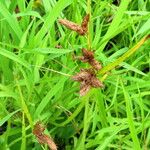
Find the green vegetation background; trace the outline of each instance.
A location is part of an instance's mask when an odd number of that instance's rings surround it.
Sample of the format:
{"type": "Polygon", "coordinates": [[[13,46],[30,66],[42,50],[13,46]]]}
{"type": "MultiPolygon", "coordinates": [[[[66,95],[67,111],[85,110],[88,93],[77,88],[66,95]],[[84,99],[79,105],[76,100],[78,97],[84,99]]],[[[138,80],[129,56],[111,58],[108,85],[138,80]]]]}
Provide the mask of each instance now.
{"type": "Polygon", "coordinates": [[[150,147],[150,53],[150,41],[147,40],[141,47],[138,47],[139,40],[150,33],[150,0],[135,0],[131,1],[127,0],[86,0],[45,0],[41,1],[7,0],[1,0],[0,3],[0,135],[0,150],[48,150],[46,145],[41,146],[32,133],[33,125],[40,120],[46,127],[45,133],[52,137],[60,150],[105,150],[109,149],[130,150],[148,150],[150,147]],[[96,60],[102,63],[103,67],[108,66],[103,71],[98,74],[106,87],[102,89],[93,89],[84,97],[79,97],[79,84],[71,80],[70,76],[76,74],[82,68],[88,67],[87,65],[72,59],[72,55],[81,55],[81,48],[85,48],[90,45],[95,52],[96,60]],[[57,20],[60,18],[66,18],[72,21],[80,24],[83,18],[87,12],[91,14],[91,19],[89,25],[89,33],[87,37],[82,37],[60,25],[57,20]],[[131,50],[130,57],[125,57],[119,61],[115,61],[129,50],[131,50]],[[61,45],[61,49],[55,48],[57,45],[61,45]],[[138,45],[133,49],[131,48],[135,45],[138,45]]]}

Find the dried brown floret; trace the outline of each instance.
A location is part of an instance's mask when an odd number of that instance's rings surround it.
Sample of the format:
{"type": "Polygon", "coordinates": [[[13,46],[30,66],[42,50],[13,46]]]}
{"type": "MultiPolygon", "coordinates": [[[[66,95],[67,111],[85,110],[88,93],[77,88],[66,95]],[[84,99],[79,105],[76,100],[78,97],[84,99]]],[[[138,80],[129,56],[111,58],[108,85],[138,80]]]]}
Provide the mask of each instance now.
{"type": "Polygon", "coordinates": [[[96,77],[95,71],[94,70],[90,68],[91,69],[83,69],[78,73],[74,76],[71,78],[75,81],[77,81],[81,83],[80,86],[80,96],[82,96],[86,94],[90,89],[92,87],[96,88],[101,87],[103,87],[103,85],[101,81],[97,78],[96,77]]]}
{"type": "Polygon", "coordinates": [[[87,63],[85,62],[87,62],[96,70],[100,70],[102,67],[100,63],[96,60],[95,60],[94,56],[94,52],[89,50],[87,50],[83,48],[82,50],[83,56],[79,57],[76,57],[83,62],[87,63]]]}
{"type": "Polygon", "coordinates": [[[65,26],[69,29],[77,32],[78,34],[83,35],[84,33],[82,32],[84,32],[80,25],[77,24],[68,20],[64,19],[59,19],[59,23],[64,25],[65,26]]]}
{"type": "Polygon", "coordinates": [[[53,150],[57,150],[57,146],[56,145],[53,141],[52,138],[51,139],[48,135],[44,134],[45,127],[43,126],[42,125],[40,122],[37,122],[34,126],[33,133],[36,137],[39,143],[42,144],[47,144],[50,149],[53,150]]]}
{"type": "Polygon", "coordinates": [[[82,96],[86,95],[91,88],[90,84],[86,84],[86,82],[81,82],[80,87],[80,93],[79,91],[80,96],[82,96]]]}
{"type": "Polygon", "coordinates": [[[81,26],[84,32],[86,33],[88,29],[88,24],[90,16],[88,13],[83,19],[81,26]]]}
{"type": "Polygon", "coordinates": [[[94,59],[90,61],[89,62],[89,63],[94,69],[99,70],[103,67],[101,65],[98,61],[94,59]]]}
{"type": "Polygon", "coordinates": [[[69,29],[75,31],[80,35],[85,35],[87,31],[88,24],[89,20],[89,15],[86,15],[83,20],[81,26],[71,21],[64,19],[59,19],[59,23],[65,26],[69,29]]]}
{"type": "Polygon", "coordinates": [[[53,140],[47,135],[44,135],[44,138],[47,144],[51,150],[57,150],[57,147],[53,140]]]}
{"type": "Polygon", "coordinates": [[[90,72],[85,70],[87,69],[81,69],[81,71],[71,78],[75,81],[76,81],[80,82],[84,80],[89,79],[91,75],[88,73],[90,72]]]}
{"type": "Polygon", "coordinates": [[[89,50],[87,50],[83,48],[82,51],[84,58],[84,59],[88,61],[94,59],[94,52],[89,50]]]}
{"type": "Polygon", "coordinates": [[[63,47],[60,45],[56,45],[55,48],[61,49],[63,47]]]}
{"type": "Polygon", "coordinates": [[[92,78],[91,81],[91,86],[95,88],[102,87],[103,87],[103,85],[101,81],[100,80],[96,78],[92,78]]]}

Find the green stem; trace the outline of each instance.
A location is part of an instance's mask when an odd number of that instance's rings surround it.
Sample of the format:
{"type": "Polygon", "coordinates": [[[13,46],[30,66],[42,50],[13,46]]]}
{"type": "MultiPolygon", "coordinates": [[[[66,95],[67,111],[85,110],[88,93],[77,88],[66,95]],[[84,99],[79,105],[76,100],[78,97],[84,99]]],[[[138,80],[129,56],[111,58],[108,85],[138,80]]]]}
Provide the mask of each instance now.
{"type": "Polygon", "coordinates": [[[87,45],[89,51],[91,48],[91,41],[90,30],[91,18],[91,0],[87,0],[87,14],[89,14],[90,16],[88,26],[87,39],[87,45]]]}
{"type": "Polygon", "coordinates": [[[21,88],[18,82],[17,78],[15,78],[17,87],[18,87],[18,90],[20,98],[19,98],[21,102],[21,105],[23,113],[25,113],[26,116],[30,124],[31,128],[33,128],[33,121],[30,113],[28,108],[26,104],[22,93],[21,88]]]}

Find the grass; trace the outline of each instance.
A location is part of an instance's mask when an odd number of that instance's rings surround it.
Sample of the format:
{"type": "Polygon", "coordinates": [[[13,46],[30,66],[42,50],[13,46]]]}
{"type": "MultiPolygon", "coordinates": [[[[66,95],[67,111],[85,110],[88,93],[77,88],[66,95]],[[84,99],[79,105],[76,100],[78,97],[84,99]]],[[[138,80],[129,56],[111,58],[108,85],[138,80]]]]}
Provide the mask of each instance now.
{"type": "Polygon", "coordinates": [[[40,120],[46,127],[45,133],[52,137],[60,150],[105,150],[109,149],[130,150],[148,150],[150,147],[150,80],[150,42],[149,38],[150,30],[150,3],[148,0],[128,1],[102,0],[104,1],[84,0],[57,0],[31,1],[8,0],[6,1],[0,1],[0,97],[0,150],[48,150],[48,146],[39,144],[36,138],[32,133],[34,124],[40,120]],[[81,55],[81,48],[86,48],[94,50],[96,58],[104,67],[96,74],[106,87],[92,89],[83,97],[79,96],[79,84],[71,80],[70,77],[78,72],[82,68],[87,68],[89,66],[77,60],[73,60],[73,55],[81,55]],[[65,18],[80,24],[86,13],[91,14],[87,35],[83,37],[59,24],[57,19],[65,18]],[[60,49],[56,48],[57,44],[62,47],[60,49]],[[17,8],[19,11],[16,15],[17,8]]]}

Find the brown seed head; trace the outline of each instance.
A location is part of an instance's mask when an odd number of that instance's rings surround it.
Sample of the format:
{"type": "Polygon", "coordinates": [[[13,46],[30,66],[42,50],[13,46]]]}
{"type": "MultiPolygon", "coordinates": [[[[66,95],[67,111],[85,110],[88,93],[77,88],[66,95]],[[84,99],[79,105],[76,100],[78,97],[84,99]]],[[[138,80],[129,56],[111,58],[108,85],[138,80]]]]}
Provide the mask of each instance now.
{"type": "Polygon", "coordinates": [[[92,87],[96,88],[101,87],[103,87],[103,85],[101,81],[97,78],[96,79],[96,75],[94,69],[90,68],[91,69],[82,69],[79,73],[72,77],[73,80],[76,81],[80,82],[80,96],[82,96],[86,94],[90,89],[92,87]]]}
{"type": "Polygon", "coordinates": [[[41,135],[45,129],[45,127],[40,124],[42,123],[38,122],[34,125],[33,134],[36,135],[41,135]]]}
{"type": "Polygon", "coordinates": [[[75,81],[81,82],[85,80],[88,80],[90,78],[91,74],[89,74],[89,71],[85,69],[80,69],[82,70],[71,78],[75,81]]]}
{"type": "Polygon", "coordinates": [[[89,50],[87,50],[84,48],[82,48],[82,52],[85,59],[91,60],[94,59],[94,52],[89,50]]]}
{"type": "Polygon", "coordinates": [[[80,87],[80,93],[79,91],[80,96],[82,96],[86,95],[91,88],[90,84],[88,84],[85,82],[81,82],[80,87]]]}
{"type": "Polygon", "coordinates": [[[94,52],[89,50],[87,50],[83,48],[82,50],[83,56],[82,55],[79,59],[83,62],[88,62],[95,70],[99,70],[103,67],[101,65],[98,61],[94,59],[94,52]]]}
{"type": "Polygon", "coordinates": [[[77,24],[68,20],[64,19],[59,19],[59,23],[65,26],[69,29],[77,32],[78,34],[83,35],[84,33],[82,32],[84,32],[80,25],[77,24]]]}
{"type": "Polygon", "coordinates": [[[37,122],[34,126],[33,133],[36,137],[39,143],[42,144],[47,144],[49,146],[50,150],[57,150],[57,146],[56,145],[53,141],[48,135],[44,134],[45,127],[39,122],[37,122]]]}
{"type": "Polygon", "coordinates": [[[88,13],[83,19],[81,26],[71,21],[64,19],[59,19],[59,21],[58,22],[63,25],[67,27],[69,29],[75,31],[80,35],[85,35],[88,29],[89,15],[88,13]]]}
{"type": "Polygon", "coordinates": [[[93,59],[90,61],[89,62],[89,63],[94,69],[99,70],[103,67],[101,65],[97,60],[93,59]]]}
{"type": "Polygon", "coordinates": [[[88,29],[88,24],[90,16],[88,13],[83,19],[81,26],[84,32],[86,33],[88,29]]]}
{"type": "Polygon", "coordinates": [[[56,145],[52,139],[53,138],[51,138],[47,135],[45,135],[44,138],[47,144],[51,150],[57,150],[57,146],[56,145]]]}
{"type": "Polygon", "coordinates": [[[95,78],[91,78],[91,86],[95,88],[102,87],[103,87],[103,84],[102,83],[98,78],[94,77],[95,78]]]}

